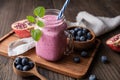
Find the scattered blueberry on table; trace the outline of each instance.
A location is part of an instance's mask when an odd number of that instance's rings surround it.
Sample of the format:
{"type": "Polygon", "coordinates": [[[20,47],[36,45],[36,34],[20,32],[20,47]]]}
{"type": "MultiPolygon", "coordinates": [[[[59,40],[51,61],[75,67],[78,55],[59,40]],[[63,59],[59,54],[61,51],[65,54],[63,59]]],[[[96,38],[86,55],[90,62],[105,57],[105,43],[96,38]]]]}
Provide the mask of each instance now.
{"type": "Polygon", "coordinates": [[[69,30],[69,32],[71,32],[73,36],[75,41],[84,41],[91,40],[92,39],[92,35],[90,31],[89,30],[85,28],[80,27],[78,28],[74,28],[69,30]]]}
{"type": "Polygon", "coordinates": [[[14,63],[16,69],[23,71],[27,71],[33,68],[34,67],[34,63],[27,58],[28,57],[22,57],[24,58],[20,57],[16,57],[18,58],[15,58],[14,63]]]}
{"type": "Polygon", "coordinates": [[[89,76],[89,80],[97,80],[96,76],[93,74],[89,76]]]}
{"type": "Polygon", "coordinates": [[[80,57],[76,56],[77,57],[73,57],[73,61],[76,63],[80,63],[80,57]]]}
{"type": "Polygon", "coordinates": [[[107,63],[108,59],[107,60],[107,56],[101,56],[101,62],[106,63],[107,63]]]}

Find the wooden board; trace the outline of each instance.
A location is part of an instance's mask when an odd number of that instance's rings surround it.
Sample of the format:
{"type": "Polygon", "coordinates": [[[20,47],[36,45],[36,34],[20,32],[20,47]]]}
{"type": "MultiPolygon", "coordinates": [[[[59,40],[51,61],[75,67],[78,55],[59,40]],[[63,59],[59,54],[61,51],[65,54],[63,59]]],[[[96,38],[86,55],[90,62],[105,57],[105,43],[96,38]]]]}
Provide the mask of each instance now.
{"type": "MultiPolygon", "coordinates": [[[[76,56],[80,56],[80,51],[77,51],[73,53],[68,56],[63,56],[63,57],[60,61],[54,62],[50,62],[43,59],[37,56],[36,57],[35,48],[32,49],[26,52],[23,56],[27,56],[31,57],[31,59],[35,61],[38,65],[39,66],[40,66],[47,69],[63,74],[69,76],[76,78],[82,78],[87,72],[90,66],[90,64],[91,64],[97,50],[100,44],[100,40],[96,39],[94,46],[94,48],[92,48],[89,50],[88,51],[89,55],[90,53],[89,57],[85,58],[79,57],[81,58],[81,62],[79,63],[74,63],[73,61],[73,57],[76,56]]],[[[2,55],[8,57],[10,56],[7,55],[8,49],[7,51],[9,43],[11,42],[19,39],[14,33],[12,30],[11,32],[10,32],[0,39],[0,55],[2,55]]],[[[13,57],[9,57],[11,58],[13,58],[13,57]]]]}

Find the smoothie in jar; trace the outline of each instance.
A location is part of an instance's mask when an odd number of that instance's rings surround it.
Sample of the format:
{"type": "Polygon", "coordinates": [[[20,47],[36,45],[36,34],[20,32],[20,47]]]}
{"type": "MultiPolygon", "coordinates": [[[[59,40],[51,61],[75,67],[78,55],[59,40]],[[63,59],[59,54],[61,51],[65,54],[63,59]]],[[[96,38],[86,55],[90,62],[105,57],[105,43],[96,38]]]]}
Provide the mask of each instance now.
{"type": "Polygon", "coordinates": [[[53,9],[48,9],[47,11],[46,9],[46,14],[43,18],[45,22],[45,25],[43,29],[42,30],[42,36],[38,42],[36,44],[36,51],[37,55],[47,60],[51,61],[55,61],[59,60],[62,56],[66,49],[67,43],[67,38],[65,34],[64,33],[65,29],[66,31],[67,26],[65,22],[64,16],[59,20],[57,20],[57,15],[58,17],[59,10],[53,9]]]}

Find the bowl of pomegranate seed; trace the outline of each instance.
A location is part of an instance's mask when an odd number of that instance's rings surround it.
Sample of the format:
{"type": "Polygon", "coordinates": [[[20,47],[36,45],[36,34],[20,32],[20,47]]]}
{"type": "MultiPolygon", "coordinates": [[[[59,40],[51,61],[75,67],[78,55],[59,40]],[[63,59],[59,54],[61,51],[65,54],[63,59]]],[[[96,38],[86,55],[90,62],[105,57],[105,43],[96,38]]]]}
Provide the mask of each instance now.
{"type": "Polygon", "coordinates": [[[11,26],[14,31],[19,38],[23,38],[30,37],[31,36],[30,31],[30,29],[34,28],[33,27],[31,23],[28,23],[30,22],[26,19],[22,20],[21,20],[13,23],[11,26]]]}

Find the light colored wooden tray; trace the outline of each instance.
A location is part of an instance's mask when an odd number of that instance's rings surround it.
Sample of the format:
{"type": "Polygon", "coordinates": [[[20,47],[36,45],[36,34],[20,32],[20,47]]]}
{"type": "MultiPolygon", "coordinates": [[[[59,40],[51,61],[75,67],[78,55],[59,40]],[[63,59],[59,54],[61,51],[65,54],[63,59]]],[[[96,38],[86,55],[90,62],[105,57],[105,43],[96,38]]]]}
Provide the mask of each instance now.
{"type": "MultiPolygon", "coordinates": [[[[96,39],[94,46],[94,48],[92,48],[89,50],[88,51],[90,55],[88,58],[84,58],[80,57],[81,58],[81,62],[79,63],[74,63],[73,61],[73,57],[76,56],[80,56],[80,52],[75,52],[71,54],[68,56],[63,56],[63,57],[60,61],[54,62],[50,62],[43,59],[37,56],[36,57],[35,48],[32,49],[26,52],[23,56],[28,56],[37,63],[37,65],[50,70],[66,75],[71,77],[78,78],[82,78],[87,72],[90,66],[90,64],[91,64],[97,50],[100,44],[100,40],[96,39]]],[[[10,42],[20,39],[15,35],[16,34],[12,31],[11,31],[0,39],[0,55],[2,55],[8,57],[10,57],[7,54],[8,50],[8,46],[10,42]]],[[[9,58],[13,58],[15,57],[11,57],[9,58]]]]}

